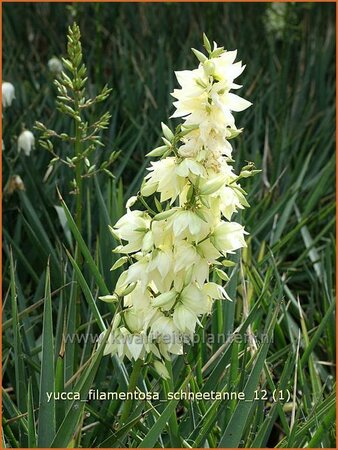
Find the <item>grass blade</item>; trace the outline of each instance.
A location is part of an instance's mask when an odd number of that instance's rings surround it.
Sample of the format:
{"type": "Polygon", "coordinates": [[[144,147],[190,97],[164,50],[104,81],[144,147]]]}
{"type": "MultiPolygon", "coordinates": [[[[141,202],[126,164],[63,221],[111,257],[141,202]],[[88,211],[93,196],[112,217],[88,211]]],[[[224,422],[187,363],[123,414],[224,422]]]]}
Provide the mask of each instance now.
{"type": "Polygon", "coordinates": [[[28,414],[28,447],[30,448],[34,448],[37,446],[36,437],[36,429],[35,422],[34,405],[32,387],[32,383],[31,379],[29,379],[28,388],[28,404],[27,408],[28,414]]]}
{"type": "Polygon", "coordinates": [[[50,286],[50,279],[49,264],[46,271],[45,300],[43,319],[42,352],[40,384],[39,415],[38,438],[38,446],[41,447],[51,447],[50,446],[55,434],[55,400],[53,399],[53,395],[55,391],[54,364],[54,347],[53,336],[52,313],[51,293],[50,286]],[[48,402],[47,393],[52,393],[52,399],[48,402]]]}
{"type": "Polygon", "coordinates": [[[67,413],[51,444],[51,448],[67,448],[71,441],[76,428],[76,426],[85,407],[85,401],[88,395],[89,389],[90,389],[102,358],[104,349],[110,333],[110,329],[109,327],[97,350],[93,355],[92,361],[87,369],[74,387],[74,392],[79,392],[81,400],[73,400],[67,413]]]}
{"type": "MultiPolygon", "coordinates": [[[[270,343],[268,338],[267,342],[263,343],[258,351],[255,362],[244,388],[245,398],[246,400],[238,403],[236,408],[231,418],[219,443],[219,447],[234,448],[238,448],[249,414],[251,409],[254,392],[258,384],[260,375],[263,369],[270,343]]],[[[270,322],[267,335],[271,337],[273,329],[277,317],[278,309],[277,307],[270,322]]]]}
{"type": "MultiPolygon", "coordinates": [[[[179,400],[170,400],[161,415],[156,421],[155,423],[144,438],[138,447],[139,448],[152,448],[155,444],[159,437],[163,429],[166,425],[175,410],[179,400]]],[[[191,376],[190,373],[183,382],[179,390],[183,390],[188,383],[191,376]]]]}
{"type": "Polygon", "coordinates": [[[59,195],[60,201],[64,210],[67,220],[70,229],[75,239],[78,244],[82,254],[89,268],[91,273],[95,279],[97,284],[104,295],[109,295],[109,291],[97,266],[81,234],[78,229],[74,220],[66,204],[62,198],[60,194],[59,195]]]}
{"type": "Polygon", "coordinates": [[[13,257],[12,251],[10,251],[10,285],[12,306],[13,328],[14,341],[13,344],[13,350],[15,374],[16,396],[17,396],[18,406],[21,411],[24,411],[27,403],[26,380],[25,370],[23,357],[22,344],[18,314],[17,295],[15,273],[13,257]]]}
{"type": "Polygon", "coordinates": [[[79,283],[90,308],[99,326],[101,331],[105,331],[106,327],[101,315],[98,309],[95,301],[93,297],[90,289],[85,279],[74,258],[70,254],[66,249],[66,251],[69,259],[74,269],[79,283]]]}

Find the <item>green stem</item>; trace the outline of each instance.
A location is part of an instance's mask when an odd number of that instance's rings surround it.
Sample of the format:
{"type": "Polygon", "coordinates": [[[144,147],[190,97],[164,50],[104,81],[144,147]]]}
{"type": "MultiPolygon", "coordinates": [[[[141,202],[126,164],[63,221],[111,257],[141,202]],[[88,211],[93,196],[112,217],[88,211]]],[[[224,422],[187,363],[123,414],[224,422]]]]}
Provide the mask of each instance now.
{"type": "Polygon", "coordinates": [[[152,209],[150,207],[144,199],[142,195],[138,195],[138,198],[139,200],[148,211],[149,213],[155,216],[157,213],[152,209]]]}
{"type": "Polygon", "coordinates": [[[203,338],[203,328],[198,329],[199,341],[197,344],[197,354],[196,371],[196,375],[198,384],[200,387],[203,386],[202,364],[203,354],[202,342],[203,338]]]}
{"type": "MultiPolygon", "coordinates": [[[[144,362],[140,359],[139,359],[135,361],[133,369],[130,377],[128,389],[128,392],[132,392],[135,390],[140,373],[143,363],[144,362]]],[[[127,399],[125,403],[122,411],[121,420],[121,425],[125,424],[126,420],[128,419],[133,402],[133,400],[131,399],[127,399]]]]}
{"type": "MultiPolygon", "coordinates": [[[[169,434],[172,447],[181,448],[182,446],[176,414],[175,409],[173,413],[169,419],[169,434]]],[[[172,362],[167,360],[165,364],[170,376],[169,380],[163,380],[163,387],[165,394],[166,398],[168,398],[168,393],[174,391],[173,377],[172,368],[172,362]]]]}
{"type": "MultiPolygon", "coordinates": [[[[77,195],[76,200],[76,224],[78,228],[80,233],[82,233],[82,170],[81,147],[81,131],[80,126],[78,121],[75,121],[75,156],[78,158],[76,162],[75,172],[76,180],[76,191],[77,195]]],[[[78,103],[76,100],[76,109],[78,109],[78,103]]]]}
{"type": "MultiPolygon", "coordinates": [[[[76,225],[80,233],[82,236],[82,195],[83,197],[82,188],[82,170],[81,147],[81,130],[79,122],[75,119],[75,140],[74,151],[77,158],[75,169],[76,189],[76,217],[75,215],[76,225]]],[[[76,294],[75,298],[76,304],[76,322],[79,326],[80,322],[81,324],[80,309],[81,289],[79,284],[77,284],[76,289],[76,294]]],[[[75,251],[75,259],[76,263],[81,271],[82,267],[83,258],[79,247],[77,243],[75,251]]],[[[75,100],[74,104],[76,113],[80,115],[79,101],[77,92],[74,94],[75,100]]],[[[75,80],[77,77],[77,73],[74,74],[75,80]]]]}

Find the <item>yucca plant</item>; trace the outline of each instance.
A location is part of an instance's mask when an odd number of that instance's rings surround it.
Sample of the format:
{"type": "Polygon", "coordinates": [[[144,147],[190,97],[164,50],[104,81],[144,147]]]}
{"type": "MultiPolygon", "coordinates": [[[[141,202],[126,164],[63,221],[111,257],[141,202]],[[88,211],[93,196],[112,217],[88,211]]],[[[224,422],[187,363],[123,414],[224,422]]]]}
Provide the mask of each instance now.
{"type": "MultiPolygon", "coordinates": [[[[4,110],[4,184],[14,175],[21,176],[23,190],[14,185],[4,198],[3,417],[3,447],[250,447],[334,447],[335,396],[334,245],[334,95],[334,28],[331,4],[296,4],[277,11],[266,4],[210,4],[72,4],[4,4],[4,79],[15,87],[15,98],[4,110]],[[164,212],[166,206],[146,196],[142,183],[149,160],[144,154],[162,144],[159,124],[165,121],[172,132],[164,127],[166,141],[181,139],[177,122],[167,119],[173,112],[169,94],[175,86],[173,70],[195,67],[187,48],[197,47],[203,30],[230,50],[237,47],[240,57],[248,64],[240,93],[254,104],[236,118],[245,132],[234,140],[234,173],[253,160],[263,173],[240,181],[251,206],[234,217],[249,233],[245,249],[230,256],[224,281],[216,269],[214,279],[233,301],[215,300],[210,315],[198,316],[203,326],[196,328],[195,338],[163,367],[148,357],[141,361],[141,374],[135,368],[135,358],[121,360],[116,354],[103,356],[108,344],[113,319],[123,306],[122,302],[104,303],[98,297],[111,301],[122,271],[118,255],[110,251],[120,243],[108,230],[121,220],[129,197],[136,196],[138,202],[129,208],[147,209],[151,217],[164,212]],[[89,167],[100,168],[112,152],[122,150],[109,170],[87,176],[86,161],[82,157],[82,221],[78,222],[76,185],[71,167],[62,164],[48,172],[49,154],[38,145],[29,155],[17,154],[17,137],[22,133],[22,124],[31,131],[36,120],[44,123],[42,134],[49,130],[72,137],[76,118],[55,112],[55,92],[47,62],[54,54],[60,59],[64,52],[65,17],[72,24],[74,15],[82,31],[83,52],[88,74],[88,97],[94,98],[106,82],[114,88],[108,99],[83,113],[83,123],[93,124],[108,111],[112,115],[108,128],[98,135],[105,146],[91,154],[89,167]]],[[[52,141],[57,157],[69,163],[74,156],[72,141],[52,141]]],[[[74,46],[80,44],[77,29],[72,27],[74,46]]],[[[67,78],[57,75],[58,84],[67,78]]],[[[132,263],[128,254],[125,269],[132,263]]]]}

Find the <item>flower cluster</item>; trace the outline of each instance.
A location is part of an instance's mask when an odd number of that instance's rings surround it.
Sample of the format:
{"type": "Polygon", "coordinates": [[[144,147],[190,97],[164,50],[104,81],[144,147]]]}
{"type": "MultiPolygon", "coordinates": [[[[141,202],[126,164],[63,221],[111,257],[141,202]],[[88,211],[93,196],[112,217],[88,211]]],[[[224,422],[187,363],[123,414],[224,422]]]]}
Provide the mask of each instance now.
{"type": "Polygon", "coordinates": [[[150,352],[160,359],[169,358],[170,354],[183,354],[183,343],[190,340],[197,325],[201,326],[201,316],[210,313],[214,299],[230,299],[222,285],[210,280],[217,279],[227,280],[227,275],[222,269],[231,265],[226,256],[245,245],[243,226],[231,220],[234,213],[248,205],[244,190],[240,187],[239,180],[256,172],[250,163],[237,176],[232,169],[232,148],[229,140],[238,135],[242,130],[236,128],[232,111],[242,111],[252,104],[229,91],[241,87],[233,82],[245,69],[241,62],[235,62],[237,51],[226,51],[215,43],[212,50],[208,40],[204,35],[204,45],[208,53],[208,57],[197,50],[193,50],[200,62],[196,70],[175,72],[180,87],[172,93],[176,110],[172,117],[184,119],[174,132],[162,123],[164,145],[150,152],[147,156],[161,156],[158,161],[152,162],[137,197],[132,197],[127,203],[127,212],[110,231],[122,243],[114,251],[124,255],[114,265],[113,270],[129,262],[129,267],[120,275],[113,295],[100,298],[109,302],[116,301],[120,303],[113,322],[111,334],[104,352],[132,359],[144,358],[150,352]],[[136,202],[142,203],[146,210],[131,209],[136,202]],[[152,195],[153,209],[145,200],[152,195]]]}
{"type": "MultiPolygon", "coordinates": [[[[18,154],[23,151],[26,156],[28,156],[35,145],[35,139],[33,134],[30,130],[23,129],[17,140],[17,146],[18,154]]],[[[4,187],[4,194],[12,195],[16,191],[24,191],[25,187],[24,183],[22,179],[19,174],[12,173],[12,167],[10,167],[10,175],[6,184],[4,187]]],[[[6,81],[2,81],[2,104],[4,113],[6,116],[6,110],[11,106],[13,102],[16,98],[15,93],[15,88],[13,84],[6,81]]],[[[16,156],[11,160],[9,159],[13,165],[16,160],[16,156]]],[[[2,150],[5,151],[5,145],[2,139],[2,150]]],[[[3,123],[3,128],[5,128],[5,123],[3,123]]]]}

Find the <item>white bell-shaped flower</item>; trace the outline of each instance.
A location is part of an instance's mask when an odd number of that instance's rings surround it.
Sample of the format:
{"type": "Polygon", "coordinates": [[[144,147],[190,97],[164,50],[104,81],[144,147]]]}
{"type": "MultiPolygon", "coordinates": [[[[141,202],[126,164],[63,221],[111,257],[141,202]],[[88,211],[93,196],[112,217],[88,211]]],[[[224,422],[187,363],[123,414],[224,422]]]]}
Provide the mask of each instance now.
{"type": "Polygon", "coordinates": [[[56,75],[61,73],[63,70],[63,66],[62,61],[58,58],[54,56],[55,57],[50,58],[48,62],[48,68],[50,71],[51,72],[56,75]]]}
{"type": "Polygon", "coordinates": [[[28,130],[25,130],[19,135],[18,140],[18,152],[22,151],[26,154],[24,155],[29,156],[32,150],[34,149],[35,145],[35,140],[34,136],[32,132],[28,130]]]}
{"type": "Polygon", "coordinates": [[[2,82],[2,104],[4,108],[11,106],[12,103],[15,98],[15,89],[13,85],[9,82],[2,82]]]}

